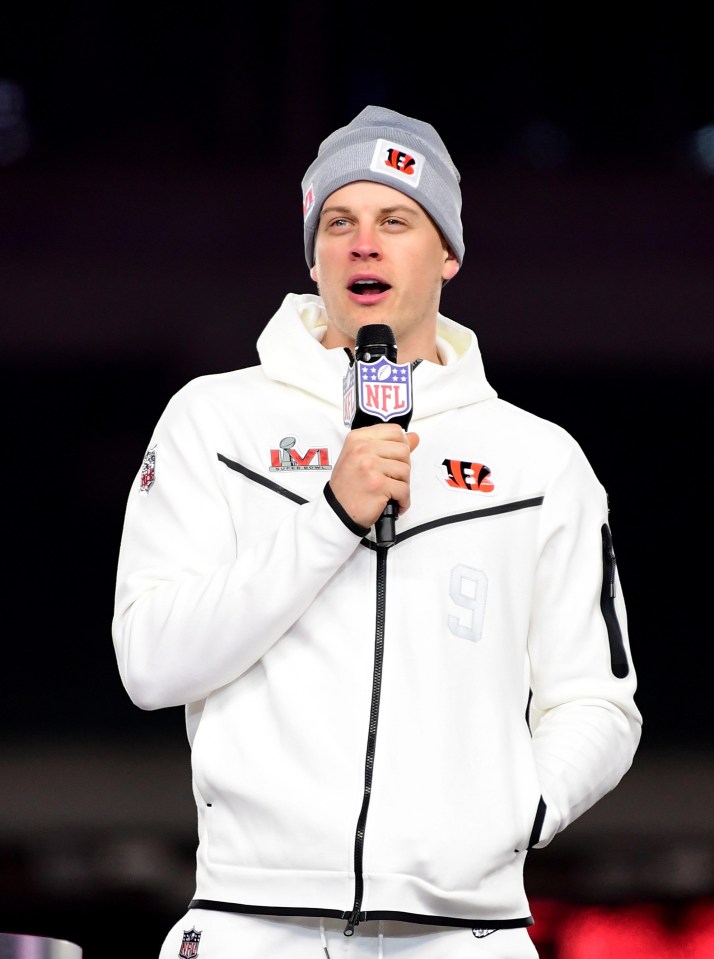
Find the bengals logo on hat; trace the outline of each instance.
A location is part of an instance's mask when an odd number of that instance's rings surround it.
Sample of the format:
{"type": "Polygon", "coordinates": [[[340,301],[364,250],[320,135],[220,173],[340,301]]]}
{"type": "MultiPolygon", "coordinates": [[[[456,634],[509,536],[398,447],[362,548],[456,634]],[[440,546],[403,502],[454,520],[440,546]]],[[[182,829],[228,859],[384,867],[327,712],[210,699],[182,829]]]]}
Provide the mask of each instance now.
{"type": "Polygon", "coordinates": [[[426,159],[424,155],[406,146],[379,138],[376,143],[369,169],[376,173],[386,174],[402,181],[408,181],[412,188],[418,187],[422,171],[426,164],[426,159]]]}

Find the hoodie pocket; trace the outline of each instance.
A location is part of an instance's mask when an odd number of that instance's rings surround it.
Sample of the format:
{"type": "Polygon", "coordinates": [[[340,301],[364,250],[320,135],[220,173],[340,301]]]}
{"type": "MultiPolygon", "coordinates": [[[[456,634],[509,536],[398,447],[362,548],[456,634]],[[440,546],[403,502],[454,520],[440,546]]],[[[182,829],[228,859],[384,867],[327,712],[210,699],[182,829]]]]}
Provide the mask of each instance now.
{"type": "Polygon", "coordinates": [[[518,846],[515,851],[519,853],[530,849],[540,841],[547,808],[545,801],[541,795],[539,798],[535,814],[533,818],[531,829],[527,840],[518,846]]]}

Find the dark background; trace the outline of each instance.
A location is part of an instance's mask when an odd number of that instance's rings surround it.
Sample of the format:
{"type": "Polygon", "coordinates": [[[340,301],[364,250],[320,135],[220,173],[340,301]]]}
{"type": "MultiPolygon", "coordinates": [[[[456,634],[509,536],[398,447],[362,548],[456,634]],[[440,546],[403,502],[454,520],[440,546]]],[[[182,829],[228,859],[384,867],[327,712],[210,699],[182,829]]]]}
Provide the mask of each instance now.
{"type": "Polygon", "coordinates": [[[125,501],[155,421],[172,393],[193,376],[255,363],[255,338],[288,291],[312,291],[303,257],[300,181],[322,138],[372,102],[433,122],[462,174],[466,252],[463,269],[445,291],[441,310],[477,331],[490,381],[502,397],[562,424],[578,439],[610,494],[611,522],[628,609],[645,725],[640,753],[622,785],[529,865],[533,895],[686,900],[714,889],[714,824],[708,811],[714,782],[711,722],[710,507],[714,273],[714,85],[709,34],[687,5],[651,4],[640,13],[530,3],[457,15],[456,8],[350,8],[317,1],[249,7],[210,1],[197,10],[158,2],[145,9],[123,4],[7,5],[0,15],[0,360],[5,438],[4,743],[0,766],[7,797],[0,819],[0,929],[71,938],[93,959],[131,926],[142,955],[151,956],[192,893],[193,817],[182,711],[143,713],[130,704],[118,678],[110,634],[115,568],[125,501]]]}

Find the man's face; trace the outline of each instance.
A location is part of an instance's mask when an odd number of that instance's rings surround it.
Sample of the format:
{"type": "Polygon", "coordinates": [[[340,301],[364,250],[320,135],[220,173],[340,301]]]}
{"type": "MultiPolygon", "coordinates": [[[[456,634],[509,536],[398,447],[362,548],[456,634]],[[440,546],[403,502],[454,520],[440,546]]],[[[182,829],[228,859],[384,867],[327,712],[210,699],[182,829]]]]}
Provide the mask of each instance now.
{"type": "Polygon", "coordinates": [[[400,363],[419,358],[436,360],[436,320],[443,281],[453,278],[458,270],[458,263],[447,247],[431,218],[418,203],[394,188],[369,181],[357,181],[337,190],[327,198],[321,210],[315,244],[315,262],[310,275],[317,284],[326,308],[328,324],[323,343],[327,348],[353,346],[357,330],[366,324],[387,324],[393,329],[399,350],[400,363]]]}

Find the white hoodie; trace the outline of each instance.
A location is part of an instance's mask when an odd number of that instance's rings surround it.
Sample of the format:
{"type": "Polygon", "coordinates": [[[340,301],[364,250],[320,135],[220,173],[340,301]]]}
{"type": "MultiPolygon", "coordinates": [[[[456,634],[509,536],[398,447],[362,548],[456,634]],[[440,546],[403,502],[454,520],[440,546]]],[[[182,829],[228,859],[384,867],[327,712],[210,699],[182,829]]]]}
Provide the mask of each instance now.
{"type": "Polygon", "coordinates": [[[607,496],[577,443],[563,429],[501,400],[487,382],[474,333],[441,315],[438,322],[439,349],[446,366],[422,362],[413,371],[413,429],[421,439],[412,456],[411,508],[397,520],[397,543],[383,549],[350,522],[324,489],[347,432],[342,413],[342,379],[350,362],[344,349],[326,350],[318,340],[325,316],[319,296],[289,294],[258,340],[261,366],[192,380],[172,398],[158,424],[130,495],[120,553],[113,634],[120,674],[131,699],[144,710],[185,704],[199,826],[195,906],[269,914],[395,919],[492,928],[531,923],[522,874],[528,847],[542,846],[617,784],[630,765],[641,734],[625,613],[609,530],[607,496]]]}

